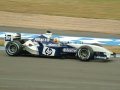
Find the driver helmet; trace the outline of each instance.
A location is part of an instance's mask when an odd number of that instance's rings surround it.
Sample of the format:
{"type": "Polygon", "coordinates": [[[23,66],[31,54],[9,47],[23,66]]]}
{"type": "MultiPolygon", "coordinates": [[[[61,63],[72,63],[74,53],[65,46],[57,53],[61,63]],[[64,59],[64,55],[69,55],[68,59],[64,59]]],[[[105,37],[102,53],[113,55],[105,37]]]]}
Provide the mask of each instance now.
{"type": "Polygon", "coordinates": [[[58,38],[54,38],[53,41],[53,42],[58,43],[60,42],[58,38]]]}

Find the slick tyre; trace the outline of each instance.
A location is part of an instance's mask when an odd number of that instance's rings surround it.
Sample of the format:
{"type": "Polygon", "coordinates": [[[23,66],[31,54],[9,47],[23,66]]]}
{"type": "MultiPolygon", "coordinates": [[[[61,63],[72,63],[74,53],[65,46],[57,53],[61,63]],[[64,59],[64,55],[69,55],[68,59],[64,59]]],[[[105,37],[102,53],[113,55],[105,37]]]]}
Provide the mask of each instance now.
{"type": "Polygon", "coordinates": [[[21,54],[22,48],[22,44],[18,41],[11,41],[10,43],[9,41],[5,48],[5,50],[7,54],[7,55],[12,56],[17,56],[21,54]]]}
{"type": "Polygon", "coordinates": [[[89,61],[94,58],[94,53],[92,48],[88,46],[83,46],[79,48],[77,52],[77,58],[82,61],[89,61]]]}

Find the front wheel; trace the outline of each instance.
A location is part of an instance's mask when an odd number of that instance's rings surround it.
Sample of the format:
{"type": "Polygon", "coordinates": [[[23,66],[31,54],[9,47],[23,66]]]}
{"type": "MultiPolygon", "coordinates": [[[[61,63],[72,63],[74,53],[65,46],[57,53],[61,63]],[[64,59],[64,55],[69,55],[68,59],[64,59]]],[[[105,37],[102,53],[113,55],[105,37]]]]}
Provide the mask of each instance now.
{"type": "Polygon", "coordinates": [[[5,48],[6,52],[9,56],[15,56],[20,55],[20,54],[22,50],[22,44],[18,41],[11,41],[10,43],[9,41],[5,48]]]}
{"type": "Polygon", "coordinates": [[[93,58],[94,58],[94,53],[92,48],[88,46],[83,46],[79,48],[77,52],[77,56],[79,60],[80,59],[82,61],[88,61],[93,58]]]}

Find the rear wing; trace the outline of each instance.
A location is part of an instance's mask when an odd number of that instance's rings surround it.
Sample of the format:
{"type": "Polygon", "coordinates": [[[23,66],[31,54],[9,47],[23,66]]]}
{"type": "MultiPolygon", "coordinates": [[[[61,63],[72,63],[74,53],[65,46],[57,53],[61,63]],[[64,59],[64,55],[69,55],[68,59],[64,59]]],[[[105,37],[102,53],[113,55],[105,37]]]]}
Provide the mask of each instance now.
{"type": "Polygon", "coordinates": [[[19,33],[6,33],[5,35],[4,42],[5,40],[4,46],[6,46],[8,42],[10,42],[16,40],[21,40],[21,34],[19,33]]]}

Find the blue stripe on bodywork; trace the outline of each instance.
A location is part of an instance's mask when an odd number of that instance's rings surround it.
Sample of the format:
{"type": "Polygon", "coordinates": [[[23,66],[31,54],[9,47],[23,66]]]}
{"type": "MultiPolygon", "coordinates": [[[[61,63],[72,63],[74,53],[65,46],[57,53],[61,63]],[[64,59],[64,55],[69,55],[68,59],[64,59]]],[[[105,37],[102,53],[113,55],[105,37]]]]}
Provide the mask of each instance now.
{"type": "Polygon", "coordinates": [[[38,47],[40,57],[42,55],[43,47],[44,47],[42,43],[38,42],[39,46],[38,47]]]}

